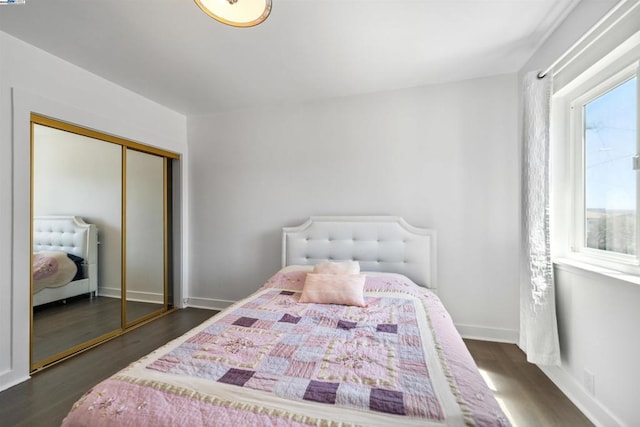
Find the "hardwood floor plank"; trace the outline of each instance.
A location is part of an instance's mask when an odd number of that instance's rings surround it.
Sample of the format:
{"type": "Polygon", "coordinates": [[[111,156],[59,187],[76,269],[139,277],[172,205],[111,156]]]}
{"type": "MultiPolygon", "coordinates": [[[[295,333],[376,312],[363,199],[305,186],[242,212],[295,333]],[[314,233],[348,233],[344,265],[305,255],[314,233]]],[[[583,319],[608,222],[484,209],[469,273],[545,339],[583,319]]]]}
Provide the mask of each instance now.
{"type": "Polygon", "coordinates": [[[513,425],[517,427],[526,427],[555,426],[588,427],[593,425],[582,413],[553,383],[536,365],[527,362],[525,354],[514,344],[488,342],[465,339],[465,343],[490,387],[513,425]]]}

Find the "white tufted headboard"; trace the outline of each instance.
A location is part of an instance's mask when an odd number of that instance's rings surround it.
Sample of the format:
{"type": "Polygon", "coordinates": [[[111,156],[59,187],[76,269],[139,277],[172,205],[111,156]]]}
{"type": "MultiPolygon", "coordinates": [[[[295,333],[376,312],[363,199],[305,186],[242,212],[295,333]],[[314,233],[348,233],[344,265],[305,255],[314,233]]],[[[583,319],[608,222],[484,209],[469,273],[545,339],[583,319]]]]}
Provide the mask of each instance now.
{"type": "Polygon", "coordinates": [[[34,218],[33,225],[33,251],[60,251],[79,256],[84,259],[82,264],[83,278],[72,281],[64,286],[53,288],[45,288],[33,295],[32,303],[34,307],[38,305],[87,293],[96,296],[98,292],[98,231],[96,225],[87,223],[79,216],[39,216],[34,218]]]}
{"type": "Polygon", "coordinates": [[[94,265],[97,261],[97,245],[97,229],[95,225],[85,223],[81,217],[75,216],[40,216],[34,218],[33,229],[33,251],[60,251],[76,255],[84,258],[86,263],[94,265]]]}
{"type": "Polygon", "coordinates": [[[312,265],[325,260],[355,260],[359,262],[362,271],[390,272],[403,274],[419,285],[436,290],[436,234],[434,230],[415,227],[410,225],[399,216],[312,216],[301,226],[283,228],[282,255],[282,265],[312,265]]]}

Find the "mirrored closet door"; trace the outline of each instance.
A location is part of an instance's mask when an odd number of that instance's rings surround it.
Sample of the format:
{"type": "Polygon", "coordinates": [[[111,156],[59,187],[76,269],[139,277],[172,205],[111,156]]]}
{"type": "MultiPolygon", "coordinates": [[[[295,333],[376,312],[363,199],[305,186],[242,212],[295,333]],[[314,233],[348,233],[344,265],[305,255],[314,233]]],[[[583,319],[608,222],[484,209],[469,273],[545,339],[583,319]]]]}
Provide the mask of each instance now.
{"type": "Polygon", "coordinates": [[[165,160],[159,156],[134,150],[126,149],[126,156],[126,246],[126,317],[125,321],[127,325],[143,320],[164,309],[166,290],[165,245],[166,216],[165,207],[165,160]]]}
{"type": "Polygon", "coordinates": [[[46,364],[86,343],[108,336],[121,328],[121,278],[122,240],[121,217],[122,207],[121,186],[121,146],[85,136],[33,123],[32,168],[33,189],[32,193],[33,231],[32,235],[33,257],[32,303],[33,307],[32,336],[32,363],[46,364]]]}
{"type": "Polygon", "coordinates": [[[167,312],[172,306],[168,296],[170,257],[171,196],[170,191],[171,162],[178,159],[177,155],[106,134],[33,114],[32,119],[32,271],[31,290],[32,312],[31,335],[31,370],[35,371],[77,352],[124,332],[128,329],[167,312]]]}

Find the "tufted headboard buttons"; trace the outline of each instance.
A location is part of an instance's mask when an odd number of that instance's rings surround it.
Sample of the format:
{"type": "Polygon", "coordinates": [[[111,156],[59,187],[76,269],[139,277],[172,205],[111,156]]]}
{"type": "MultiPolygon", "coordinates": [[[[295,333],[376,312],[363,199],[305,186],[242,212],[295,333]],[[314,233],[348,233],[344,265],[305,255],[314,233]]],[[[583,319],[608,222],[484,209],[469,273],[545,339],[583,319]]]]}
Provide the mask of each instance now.
{"type": "Polygon", "coordinates": [[[87,264],[95,264],[97,261],[97,250],[88,250],[93,245],[97,245],[97,230],[95,225],[85,223],[83,219],[77,216],[40,216],[34,218],[33,227],[33,250],[37,252],[40,251],[60,251],[76,255],[84,258],[87,264]]]}
{"type": "Polygon", "coordinates": [[[386,272],[403,274],[421,286],[436,290],[436,234],[434,230],[411,226],[399,216],[313,216],[300,226],[283,228],[282,255],[282,266],[293,265],[312,265],[325,260],[354,260],[359,262],[362,271],[386,272]]]}

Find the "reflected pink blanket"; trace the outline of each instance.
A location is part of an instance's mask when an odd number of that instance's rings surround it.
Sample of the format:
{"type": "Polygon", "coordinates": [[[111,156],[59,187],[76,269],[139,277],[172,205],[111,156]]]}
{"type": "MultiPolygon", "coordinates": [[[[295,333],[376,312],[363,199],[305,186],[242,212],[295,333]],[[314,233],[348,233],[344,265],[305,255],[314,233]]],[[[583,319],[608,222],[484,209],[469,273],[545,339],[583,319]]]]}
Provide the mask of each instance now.
{"type": "Polygon", "coordinates": [[[428,290],[420,288],[402,276],[368,277],[365,286],[365,307],[298,303],[306,272],[277,273],[262,289],[96,386],[75,404],[63,424],[68,426],[283,425],[434,425],[467,425],[500,426],[508,424],[438,298],[428,290]]]}
{"type": "Polygon", "coordinates": [[[33,254],[32,262],[33,280],[33,292],[34,294],[47,287],[51,288],[64,286],[72,280],[77,272],[76,264],[69,258],[65,252],[48,251],[46,252],[37,252],[33,254]]]}

